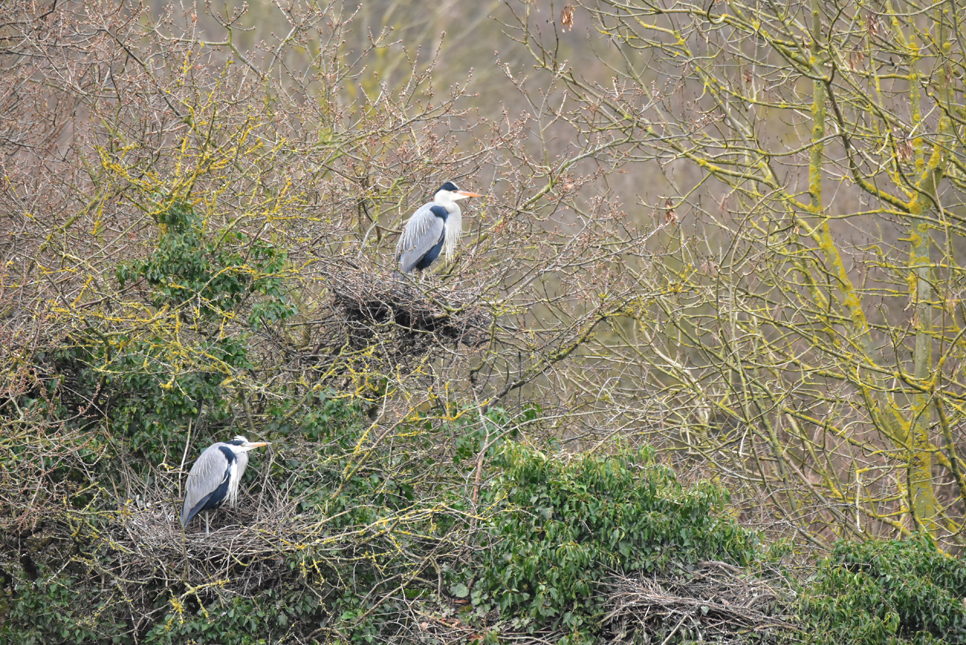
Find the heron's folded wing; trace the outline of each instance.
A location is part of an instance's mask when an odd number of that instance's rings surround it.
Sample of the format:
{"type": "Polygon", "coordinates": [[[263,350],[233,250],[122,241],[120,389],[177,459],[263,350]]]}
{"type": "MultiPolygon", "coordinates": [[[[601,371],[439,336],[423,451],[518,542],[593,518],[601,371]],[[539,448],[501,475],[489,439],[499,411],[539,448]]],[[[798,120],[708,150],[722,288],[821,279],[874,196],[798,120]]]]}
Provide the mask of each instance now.
{"type": "Polygon", "coordinates": [[[409,273],[415,266],[443,237],[445,226],[444,221],[432,213],[433,203],[428,203],[419,208],[408,221],[397,244],[395,257],[403,273],[409,273]]]}
{"type": "Polygon", "coordinates": [[[184,527],[203,509],[215,491],[213,491],[200,500],[189,510],[186,518],[184,517],[186,508],[183,508],[182,515],[182,523],[184,527]]]}
{"type": "Polygon", "coordinates": [[[205,450],[192,467],[185,485],[185,497],[181,517],[183,527],[194,517],[210,496],[224,480],[227,475],[230,464],[220,449],[221,443],[216,443],[205,450]]]}

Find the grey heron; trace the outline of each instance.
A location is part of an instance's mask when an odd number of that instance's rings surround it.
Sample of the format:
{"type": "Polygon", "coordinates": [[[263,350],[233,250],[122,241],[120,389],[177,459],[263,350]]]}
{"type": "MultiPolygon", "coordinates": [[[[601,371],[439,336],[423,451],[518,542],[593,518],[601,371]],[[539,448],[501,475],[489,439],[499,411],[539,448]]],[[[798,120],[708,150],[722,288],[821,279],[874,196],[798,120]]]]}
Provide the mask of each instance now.
{"type": "Polygon", "coordinates": [[[458,189],[454,183],[446,182],[434,194],[433,201],[423,205],[410,217],[397,244],[395,258],[402,273],[409,273],[416,269],[421,271],[429,267],[445,249],[447,261],[453,259],[461,233],[461,211],[457,201],[471,197],[479,197],[483,195],[458,189]]]}
{"type": "Polygon", "coordinates": [[[206,527],[206,534],[209,533],[208,513],[222,506],[227,501],[233,507],[237,497],[239,485],[249,461],[248,452],[256,448],[268,445],[268,442],[249,442],[244,436],[236,436],[232,441],[215,443],[207,448],[193,465],[186,482],[185,495],[181,517],[181,522],[184,527],[201,511],[205,511],[206,527]]]}

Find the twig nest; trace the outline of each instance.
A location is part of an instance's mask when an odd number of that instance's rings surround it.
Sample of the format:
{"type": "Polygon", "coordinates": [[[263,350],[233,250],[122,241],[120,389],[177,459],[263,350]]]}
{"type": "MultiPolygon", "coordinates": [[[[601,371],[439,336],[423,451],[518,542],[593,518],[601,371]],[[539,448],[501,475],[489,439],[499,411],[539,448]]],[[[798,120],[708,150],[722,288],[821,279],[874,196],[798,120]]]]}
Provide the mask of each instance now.
{"type": "Polygon", "coordinates": [[[480,293],[469,290],[423,287],[415,277],[398,274],[383,275],[366,267],[357,267],[343,263],[329,262],[324,269],[332,295],[333,309],[340,317],[351,344],[356,347],[368,346],[378,339],[391,335],[396,353],[415,357],[428,351],[433,345],[478,347],[487,342],[493,316],[480,305],[480,293]]]}

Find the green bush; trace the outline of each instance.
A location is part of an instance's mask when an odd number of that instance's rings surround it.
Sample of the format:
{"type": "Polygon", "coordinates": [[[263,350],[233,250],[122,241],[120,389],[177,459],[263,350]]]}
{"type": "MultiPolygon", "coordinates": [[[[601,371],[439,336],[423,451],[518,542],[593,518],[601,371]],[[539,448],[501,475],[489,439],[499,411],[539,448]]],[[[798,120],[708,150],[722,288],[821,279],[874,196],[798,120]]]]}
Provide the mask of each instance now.
{"type": "MultiPolygon", "coordinates": [[[[419,447],[455,442],[457,427],[444,424],[398,448],[367,449],[365,432],[370,426],[360,406],[347,397],[337,398],[329,392],[310,390],[279,399],[265,412],[264,432],[279,441],[277,457],[270,465],[261,460],[249,471],[270,467],[271,478],[292,499],[298,499],[297,514],[313,518],[319,527],[313,538],[282,536],[305,541],[297,549],[281,548],[279,555],[237,556],[211,563],[218,581],[208,589],[195,578],[181,582],[164,577],[132,576],[124,569],[131,559],[127,546],[91,536],[95,532],[111,535],[119,519],[111,512],[82,515],[82,526],[55,528],[72,530],[70,548],[40,547],[41,538],[32,539],[30,547],[41,568],[37,582],[19,580],[9,598],[0,597],[0,643],[108,643],[256,645],[260,643],[307,642],[388,642],[399,632],[415,598],[428,598],[436,585],[413,579],[430,560],[452,560],[452,535],[462,526],[463,513],[447,510],[461,505],[465,493],[449,479],[442,479],[437,490],[416,486],[430,466],[435,451],[418,454],[419,447]],[[143,620],[132,626],[132,615],[143,620]]],[[[441,466],[443,478],[449,472],[445,463],[441,466]]],[[[68,540],[58,533],[59,546],[68,540]]],[[[248,490],[258,495],[255,483],[248,490]]]]}
{"type": "MultiPolygon", "coordinates": [[[[689,564],[707,558],[745,565],[758,555],[756,534],[739,526],[724,510],[729,498],[725,490],[707,481],[685,489],[670,469],[654,462],[654,451],[647,449],[604,457],[589,455],[565,460],[512,444],[500,453],[496,463],[505,470],[490,492],[493,506],[492,538],[482,575],[472,589],[472,602],[482,613],[498,607],[503,618],[530,629],[561,629],[570,634],[566,642],[589,642],[604,612],[600,584],[613,570],[651,572],[689,564]]],[[[464,593],[466,585],[457,585],[454,591],[464,593]]]]}
{"type": "Polygon", "coordinates": [[[831,556],[820,563],[815,579],[800,595],[800,609],[806,638],[813,643],[871,645],[909,643],[966,643],[966,607],[963,602],[966,591],[966,563],[939,551],[927,537],[917,535],[907,541],[839,543],[831,556]]]}
{"type": "Polygon", "coordinates": [[[109,593],[92,594],[89,585],[83,584],[82,580],[69,575],[63,575],[49,580],[23,586],[15,597],[10,599],[9,610],[0,622],[0,643],[16,643],[20,645],[50,645],[56,643],[99,643],[128,642],[124,636],[130,627],[122,621],[101,620],[102,613],[109,609],[112,600],[109,593]]]}
{"type": "Polygon", "coordinates": [[[186,203],[168,199],[166,204],[159,206],[154,218],[161,230],[156,249],[148,258],[120,264],[115,273],[122,289],[128,284],[143,279],[151,289],[150,300],[157,309],[168,307],[180,310],[185,318],[194,322],[218,322],[254,296],[258,296],[248,318],[253,328],[290,317],[296,313],[284,290],[281,274],[286,258],[286,254],[270,244],[229,228],[207,236],[204,223],[186,203]]]}
{"type": "Polygon", "coordinates": [[[206,224],[187,203],[167,198],[154,215],[159,231],[155,249],[144,258],[120,263],[115,272],[120,288],[140,282],[147,286],[144,321],[134,328],[118,329],[88,327],[72,332],[52,357],[52,386],[62,399],[65,416],[71,416],[87,430],[101,426],[128,442],[124,447],[139,458],[131,463],[160,464],[168,454],[182,451],[189,424],[211,428],[213,438],[226,438],[221,428],[231,417],[231,401],[223,383],[251,370],[252,334],[296,314],[284,284],[285,253],[271,244],[233,229],[207,231],[206,224]],[[171,323],[168,328],[153,318],[171,323]]]}
{"type": "Polygon", "coordinates": [[[283,594],[279,590],[268,589],[262,590],[256,599],[239,597],[190,613],[172,607],[166,617],[153,627],[142,642],[152,645],[174,645],[182,643],[217,643],[221,645],[262,645],[285,642],[288,637],[293,638],[325,618],[325,613],[315,596],[309,593],[293,594],[283,594]]]}

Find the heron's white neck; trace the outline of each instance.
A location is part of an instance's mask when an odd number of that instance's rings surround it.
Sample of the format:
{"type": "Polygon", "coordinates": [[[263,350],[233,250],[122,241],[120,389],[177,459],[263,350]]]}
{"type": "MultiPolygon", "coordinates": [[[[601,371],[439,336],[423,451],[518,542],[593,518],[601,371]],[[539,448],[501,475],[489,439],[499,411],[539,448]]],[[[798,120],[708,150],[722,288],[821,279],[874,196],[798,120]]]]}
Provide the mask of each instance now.
{"type": "Polygon", "coordinates": [[[231,467],[235,471],[229,478],[229,483],[227,495],[227,502],[229,506],[234,507],[236,503],[239,489],[239,485],[242,478],[247,467],[249,459],[247,451],[242,450],[240,451],[234,451],[236,458],[231,467]]]}
{"type": "Polygon", "coordinates": [[[461,223],[461,209],[455,202],[451,202],[452,206],[447,208],[449,214],[446,221],[444,246],[447,262],[452,261],[456,253],[459,240],[462,232],[461,223]]]}
{"type": "Polygon", "coordinates": [[[448,214],[445,227],[445,233],[444,248],[447,261],[452,261],[455,256],[459,240],[462,232],[461,223],[461,210],[456,200],[452,199],[451,194],[447,191],[441,191],[434,196],[434,201],[441,206],[446,209],[448,214]]]}

